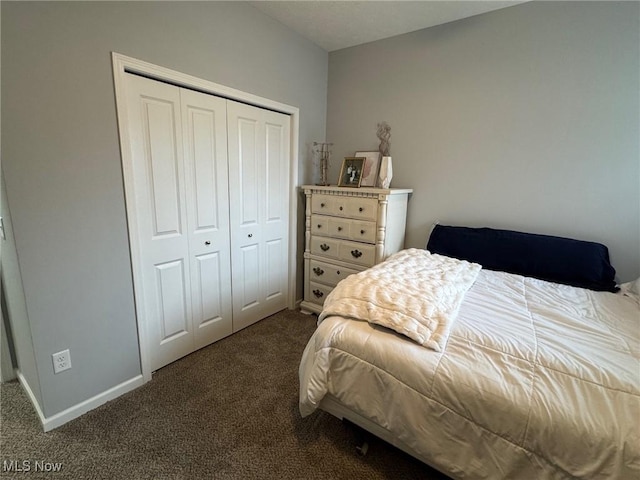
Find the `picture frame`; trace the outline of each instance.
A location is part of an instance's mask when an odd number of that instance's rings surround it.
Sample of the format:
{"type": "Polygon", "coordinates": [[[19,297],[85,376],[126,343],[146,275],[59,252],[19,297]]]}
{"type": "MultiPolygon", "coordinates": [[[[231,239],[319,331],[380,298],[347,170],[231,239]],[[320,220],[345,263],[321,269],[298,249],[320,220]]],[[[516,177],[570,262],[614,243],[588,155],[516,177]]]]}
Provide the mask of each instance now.
{"type": "Polygon", "coordinates": [[[363,169],[362,181],[360,186],[364,187],[366,186],[375,188],[381,160],[381,155],[379,151],[364,151],[360,152],[356,152],[355,157],[365,157],[365,163],[363,169]]]}
{"type": "Polygon", "coordinates": [[[364,157],[345,157],[343,161],[338,182],[338,186],[345,187],[352,187],[356,188],[360,187],[364,165],[366,158],[364,157]]]}

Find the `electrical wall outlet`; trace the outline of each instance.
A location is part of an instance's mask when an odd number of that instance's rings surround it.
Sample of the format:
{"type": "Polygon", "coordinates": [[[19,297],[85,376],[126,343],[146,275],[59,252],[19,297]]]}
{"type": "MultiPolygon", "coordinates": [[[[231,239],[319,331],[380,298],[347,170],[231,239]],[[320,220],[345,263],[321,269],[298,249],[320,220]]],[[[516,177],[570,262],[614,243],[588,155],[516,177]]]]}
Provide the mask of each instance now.
{"type": "Polygon", "coordinates": [[[70,353],[69,349],[56,353],[52,355],[54,374],[56,374],[71,368],[71,364],[70,353]]]}

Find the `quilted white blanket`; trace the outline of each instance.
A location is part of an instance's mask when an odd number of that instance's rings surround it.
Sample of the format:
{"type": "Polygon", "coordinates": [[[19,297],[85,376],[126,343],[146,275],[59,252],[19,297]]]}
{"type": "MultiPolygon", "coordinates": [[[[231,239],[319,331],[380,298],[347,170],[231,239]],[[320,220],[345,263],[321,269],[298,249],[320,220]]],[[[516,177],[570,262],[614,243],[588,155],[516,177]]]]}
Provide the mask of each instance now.
{"type": "Polygon", "coordinates": [[[348,277],[340,282],[327,298],[318,323],[328,316],[335,315],[366,321],[389,328],[410,338],[420,344],[439,352],[443,350],[451,327],[466,292],[473,284],[481,269],[480,265],[414,248],[401,251],[393,255],[383,262],[367,270],[348,277]]]}

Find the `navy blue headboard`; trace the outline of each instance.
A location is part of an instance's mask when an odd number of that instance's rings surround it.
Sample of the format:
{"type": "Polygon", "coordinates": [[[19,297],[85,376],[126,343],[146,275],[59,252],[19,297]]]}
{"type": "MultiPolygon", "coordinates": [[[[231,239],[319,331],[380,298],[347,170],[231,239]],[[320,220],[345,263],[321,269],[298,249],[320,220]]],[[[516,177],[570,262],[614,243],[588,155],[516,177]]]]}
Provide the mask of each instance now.
{"type": "Polygon", "coordinates": [[[615,281],[615,270],[610,263],[608,249],[602,244],[559,237],[488,228],[477,228],[437,225],[433,229],[426,248],[431,252],[478,263],[487,269],[503,271],[593,290],[614,292],[618,290],[615,281]]]}

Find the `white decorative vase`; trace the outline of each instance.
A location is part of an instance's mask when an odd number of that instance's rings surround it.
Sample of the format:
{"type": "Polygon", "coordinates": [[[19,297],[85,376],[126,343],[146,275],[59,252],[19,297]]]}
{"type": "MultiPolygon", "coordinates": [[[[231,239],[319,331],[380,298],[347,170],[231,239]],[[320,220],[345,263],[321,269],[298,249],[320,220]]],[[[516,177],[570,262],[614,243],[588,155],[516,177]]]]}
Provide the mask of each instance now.
{"type": "Polygon", "coordinates": [[[381,162],[378,175],[378,187],[385,188],[389,188],[392,178],[393,174],[392,165],[392,156],[383,156],[381,162]]]}

